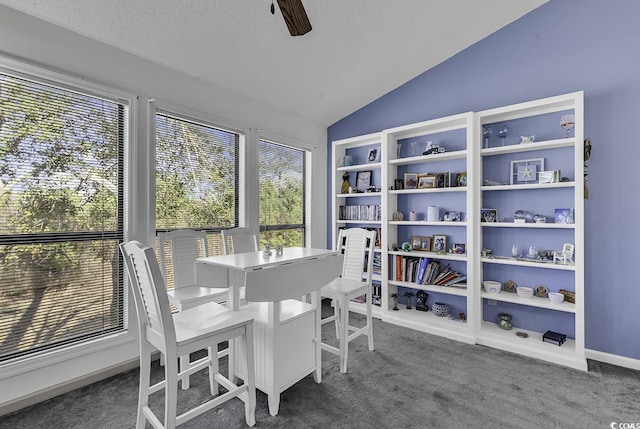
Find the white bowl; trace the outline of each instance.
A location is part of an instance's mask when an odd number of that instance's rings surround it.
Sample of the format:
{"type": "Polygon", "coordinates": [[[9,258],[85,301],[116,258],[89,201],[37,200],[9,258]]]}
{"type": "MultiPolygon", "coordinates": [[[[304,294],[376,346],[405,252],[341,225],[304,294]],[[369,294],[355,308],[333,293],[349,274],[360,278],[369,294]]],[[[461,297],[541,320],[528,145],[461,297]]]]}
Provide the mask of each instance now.
{"type": "Polygon", "coordinates": [[[549,300],[554,303],[557,304],[559,304],[563,302],[565,297],[564,294],[556,292],[549,292],[548,295],[549,300]]]}
{"type": "Polygon", "coordinates": [[[502,285],[500,282],[494,281],[483,281],[483,285],[484,289],[487,293],[493,293],[495,294],[500,293],[502,285]]]}
{"type": "Polygon", "coordinates": [[[533,289],[528,287],[518,287],[517,286],[516,291],[519,297],[526,298],[531,298],[533,295],[533,289]]]}

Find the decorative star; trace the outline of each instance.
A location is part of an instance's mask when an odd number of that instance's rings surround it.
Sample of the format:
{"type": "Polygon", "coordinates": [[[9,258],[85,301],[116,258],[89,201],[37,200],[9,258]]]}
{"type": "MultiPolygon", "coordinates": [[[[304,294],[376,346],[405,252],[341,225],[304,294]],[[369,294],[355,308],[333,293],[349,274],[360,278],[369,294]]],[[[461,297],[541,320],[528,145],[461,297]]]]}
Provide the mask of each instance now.
{"type": "Polygon", "coordinates": [[[519,181],[526,181],[533,180],[535,179],[535,175],[536,169],[534,166],[530,165],[526,164],[528,165],[518,167],[517,172],[519,181]]]}

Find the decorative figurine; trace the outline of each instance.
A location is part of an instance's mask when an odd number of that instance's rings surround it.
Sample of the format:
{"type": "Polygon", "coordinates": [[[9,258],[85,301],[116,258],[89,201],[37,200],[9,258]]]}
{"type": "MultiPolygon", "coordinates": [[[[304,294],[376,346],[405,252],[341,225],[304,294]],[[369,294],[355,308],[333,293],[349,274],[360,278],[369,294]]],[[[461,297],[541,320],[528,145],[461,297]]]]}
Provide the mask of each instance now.
{"type": "Polygon", "coordinates": [[[263,251],[263,255],[264,257],[268,257],[271,256],[271,246],[268,244],[266,244],[263,251]]]}
{"type": "Polygon", "coordinates": [[[504,313],[499,313],[498,316],[499,320],[498,322],[498,326],[502,329],[507,330],[511,330],[512,328],[512,323],[511,321],[512,317],[510,314],[504,313]]]}
{"type": "Polygon", "coordinates": [[[407,297],[406,309],[410,310],[410,309],[414,308],[412,306],[411,297],[415,295],[414,294],[413,292],[407,292],[403,295],[407,297]]]}
{"type": "Polygon", "coordinates": [[[282,256],[283,254],[283,246],[281,245],[277,245],[276,248],[276,256],[282,256]]]}
{"type": "Polygon", "coordinates": [[[564,243],[563,246],[562,251],[553,251],[553,263],[562,263],[563,265],[572,264],[573,262],[573,257],[575,248],[574,244],[568,243],[564,243]]]}
{"type": "Polygon", "coordinates": [[[398,295],[397,293],[393,293],[391,296],[393,299],[393,306],[392,310],[395,311],[399,311],[398,304],[398,295]]]}
{"type": "Polygon", "coordinates": [[[349,174],[348,172],[344,172],[342,177],[343,179],[343,183],[341,187],[341,192],[342,194],[346,194],[349,193],[350,189],[350,185],[348,180],[349,178],[349,174]]]}
{"type": "Polygon", "coordinates": [[[428,295],[425,291],[419,290],[416,294],[416,310],[424,311],[428,311],[427,301],[428,295]]]}

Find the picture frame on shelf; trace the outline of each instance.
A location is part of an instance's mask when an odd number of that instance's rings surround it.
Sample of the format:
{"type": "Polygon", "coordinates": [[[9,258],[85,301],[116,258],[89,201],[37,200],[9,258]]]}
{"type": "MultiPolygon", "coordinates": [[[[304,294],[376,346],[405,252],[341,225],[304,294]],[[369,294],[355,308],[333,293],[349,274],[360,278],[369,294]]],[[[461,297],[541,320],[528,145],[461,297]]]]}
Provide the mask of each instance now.
{"type": "Polygon", "coordinates": [[[555,210],[555,223],[564,224],[574,224],[574,210],[567,208],[560,208],[555,210]]]}
{"type": "Polygon", "coordinates": [[[429,251],[431,250],[431,246],[432,238],[431,236],[421,236],[421,246],[420,250],[423,251],[429,251]]]}
{"type": "Polygon", "coordinates": [[[556,183],[560,182],[561,172],[560,170],[554,170],[550,171],[541,171],[539,174],[539,184],[556,183]]]}
{"type": "Polygon", "coordinates": [[[464,243],[454,243],[452,246],[452,253],[459,254],[466,254],[466,244],[464,243]]]}
{"type": "Polygon", "coordinates": [[[411,242],[410,240],[411,246],[411,250],[414,251],[419,251],[421,250],[422,242],[422,237],[420,236],[411,236],[411,242]]]}
{"type": "Polygon", "coordinates": [[[467,185],[467,171],[463,172],[457,173],[455,177],[453,186],[456,187],[466,187],[467,185]]]}
{"type": "Polygon", "coordinates": [[[367,163],[372,163],[379,162],[380,160],[380,150],[377,148],[372,148],[368,150],[367,159],[367,163]]]}
{"type": "Polygon", "coordinates": [[[417,187],[418,181],[418,177],[417,173],[404,173],[404,189],[416,189],[417,187]]]}
{"type": "Polygon", "coordinates": [[[461,220],[461,215],[459,211],[446,211],[444,215],[444,221],[451,221],[456,222],[461,220]]]}
{"type": "Polygon", "coordinates": [[[418,182],[417,189],[435,188],[437,184],[437,177],[434,175],[419,175],[418,178],[418,182]]]}
{"type": "Polygon", "coordinates": [[[511,161],[510,166],[510,184],[513,185],[520,184],[539,183],[539,173],[544,170],[544,158],[534,158],[536,159],[516,160],[511,161]]]}
{"type": "Polygon", "coordinates": [[[371,181],[372,171],[358,171],[356,177],[356,188],[358,192],[365,192],[371,185],[371,181]]]}
{"type": "Polygon", "coordinates": [[[442,234],[435,234],[432,238],[432,246],[431,251],[434,252],[438,253],[445,252],[447,247],[447,236],[442,234]]]}
{"type": "Polygon", "coordinates": [[[483,222],[497,222],[498,217],[497,214],[497,209],[481,209],[481,214],[480,221],[483,222]]]}

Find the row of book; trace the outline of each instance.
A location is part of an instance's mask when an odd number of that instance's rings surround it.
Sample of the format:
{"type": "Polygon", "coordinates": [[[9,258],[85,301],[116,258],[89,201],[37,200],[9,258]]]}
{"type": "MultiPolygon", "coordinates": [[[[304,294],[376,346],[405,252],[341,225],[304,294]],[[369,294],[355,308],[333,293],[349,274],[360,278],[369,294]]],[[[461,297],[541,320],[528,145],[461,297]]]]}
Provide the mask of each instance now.
{"type": "Polygon", "coordinates": [[[373,221],[380,221],[382,216],[381,206],[378,204],[374,205],[341,205],[339,208],[339,220],[350,220],[373,221]]]}
{"type": "Polygon", "coordinates": [[[414,283],[421,285],[428,285],[451,286],[464,282],[466,279],[466,275],[456,271],[448,265],[443,267],[440,261],[425,257],[419,258],[396,255],[395,258],[393,277],[396,281],[402,281],[414,283]]]}

